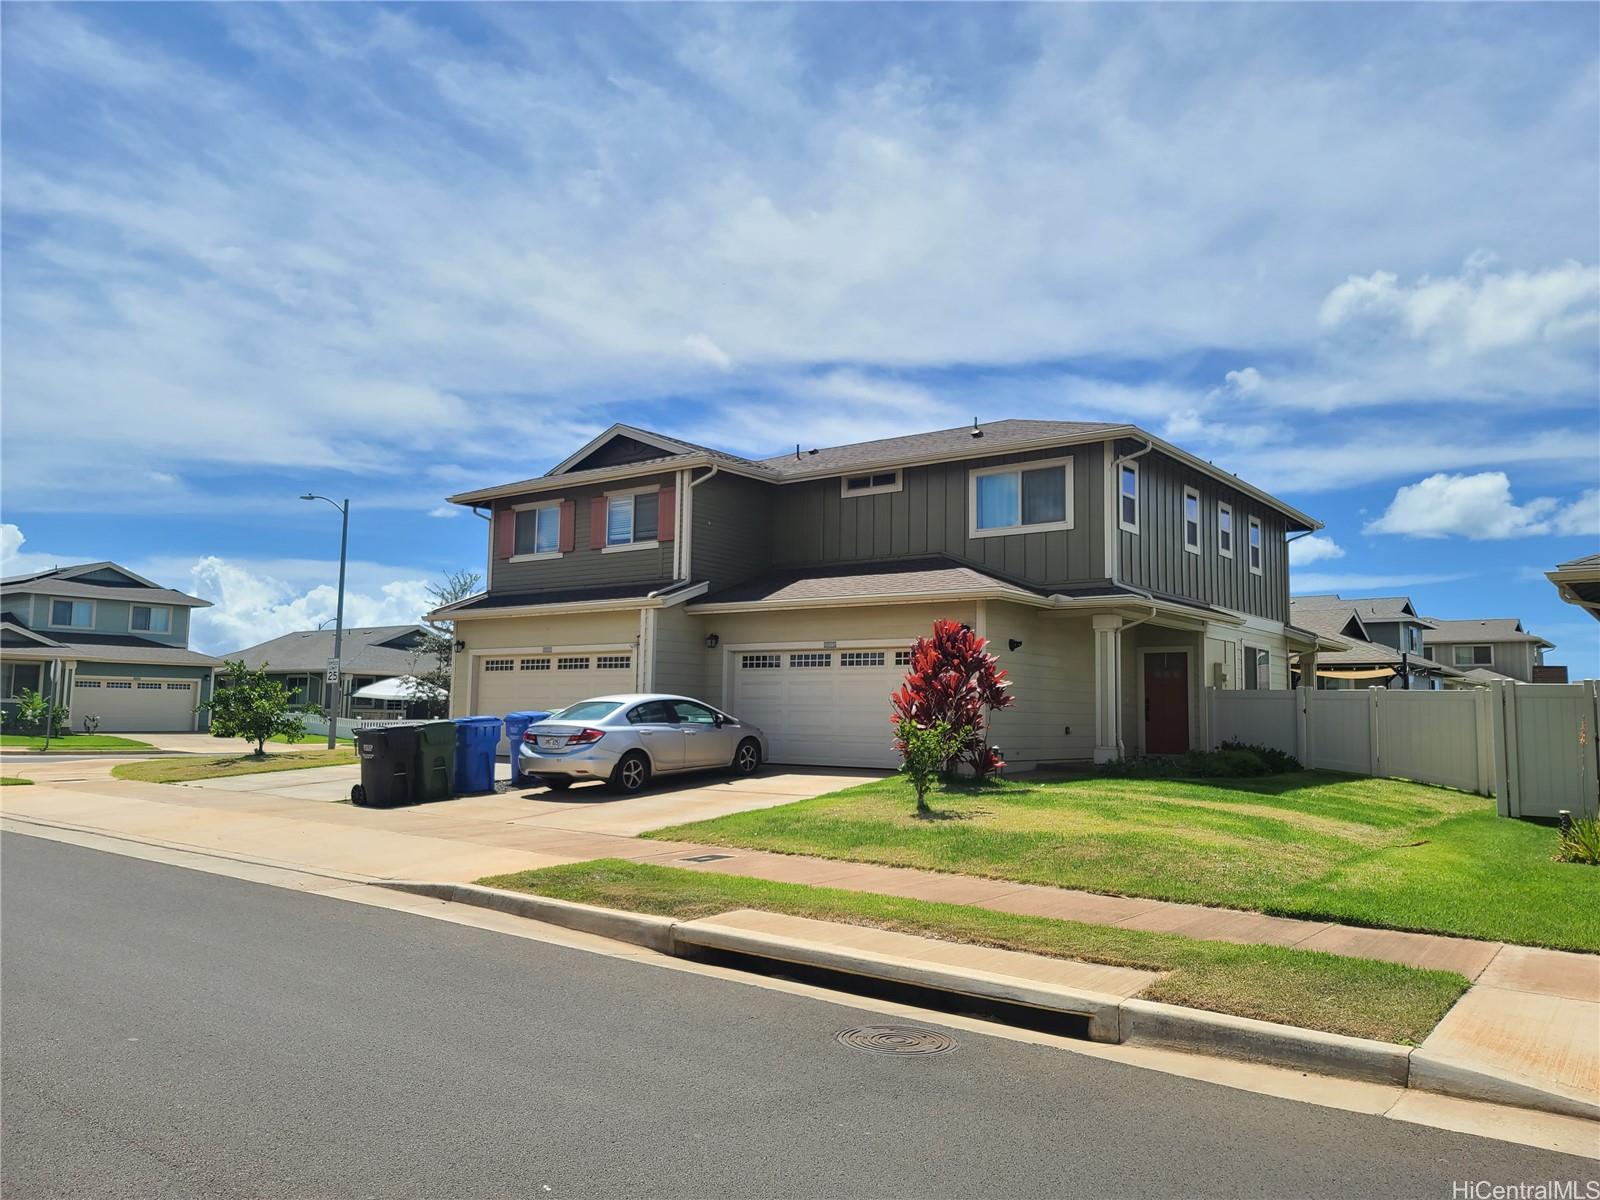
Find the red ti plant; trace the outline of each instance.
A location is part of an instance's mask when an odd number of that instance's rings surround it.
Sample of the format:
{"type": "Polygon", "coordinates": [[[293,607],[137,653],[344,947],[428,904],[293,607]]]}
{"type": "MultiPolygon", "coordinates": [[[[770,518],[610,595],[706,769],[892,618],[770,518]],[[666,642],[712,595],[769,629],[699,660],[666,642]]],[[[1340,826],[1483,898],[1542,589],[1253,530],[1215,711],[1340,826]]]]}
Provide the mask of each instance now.
{"type": "MultiPolygon", "coordinates": [[[[966,730],[960,750],[947,765],[947,769],[966,761],[980,778],[1005,766],[985,738],[986,714],[1014,704],[1006,671],[998,667],[996,657],[986,651],[986,641],[966,626],[951,620],[938,620],[931,636],[917,639],[903,686],[891,695],[893,724],[908,720],[925,729],[942,720],[953,730],[966,730]]],[[[897,750],[906,749],[896,737],[897,750]]]]}

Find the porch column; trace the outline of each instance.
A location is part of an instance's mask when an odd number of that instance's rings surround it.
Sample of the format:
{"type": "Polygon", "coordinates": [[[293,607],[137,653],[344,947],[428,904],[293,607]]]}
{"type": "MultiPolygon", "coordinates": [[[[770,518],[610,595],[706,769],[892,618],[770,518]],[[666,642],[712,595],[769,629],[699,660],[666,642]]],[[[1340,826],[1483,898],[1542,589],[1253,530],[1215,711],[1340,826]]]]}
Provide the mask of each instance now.
{"type": "Polygon", "coordinates": [[[1315,647],[1308,650],[1303,650],[1299,655],[1300,686],[1315,689],[1317,685],[1316,675],[1317,665],[1317,651],[1315,647]]]}
{"type": "Polygon", "coordinates": [[[1122,693],[1121,648],[1120,643],[1123,618],[1115,614],[1093,615],[1095,659],[1094,695],[1095,699],[1095,738],[1094,763],[1101,764],[1123,756],[1121,700],[1122,693]]]}

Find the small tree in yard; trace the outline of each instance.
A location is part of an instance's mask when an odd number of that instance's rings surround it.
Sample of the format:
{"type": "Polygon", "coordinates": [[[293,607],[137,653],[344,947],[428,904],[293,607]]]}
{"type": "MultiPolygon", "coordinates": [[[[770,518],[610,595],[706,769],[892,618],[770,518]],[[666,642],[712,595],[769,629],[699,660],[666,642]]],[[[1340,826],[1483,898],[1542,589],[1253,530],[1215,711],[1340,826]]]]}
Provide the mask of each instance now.
{"type": "MultiPolygon", "coordinates": [[[[49,699],[38,691],[23,689],[17,698],[16,721],[23,732],[44,739],[40,750],[48,750],[50,741],[63,727],[67,720],[68,711],[65,706],[53,705],[49,699]]],[[[70,727],[64,731],[70,734],[70,727]]]]}
{"type": "MultiPolygon", "coordinates": [[[[408,704],[415,706],[421,718],[441,718],[449,715],[449,693],[452,681],[452,661],[454,649],[454,630],[452,621],[425,619],[427,630],[417,647],[412,681],[406,685],[408,704]]],[[[427,589],[436,609],[464,599],[477,591],[481,577],[476,571],[447,572],[442,582],[427,589]]]]}
{"type": "Polygon", "coordinates": [[[269,738],[282,735],[293,743],[305,735],[304,714],[291,709],[291,693],[281,684],[269,678],[266,666],[256,669],[249,668],[241,661],[228,661],[225,666],[211,700],[199,706],[200,711],[209,713],[212,736],[221,738],[238,737],[256,743],[255,755],[265,756],[264,745],[269,738]]]}
{"type": "Polygon", "coordinates": [[[901,730],[907,722],[918,729],[931,730],[940,722],[962,735],[943,763],[944,771],[952,770],[958,761],[967,763],[980,778],[999,770],[1005,764],[986,741],[986,715],[1014,704],[1005,670],[999,668],[995,656],[986,651],[986,642],[969,628],[951,620],[936,621],[931,637],[919,638],[913,647],[905,684],[891,696],[897,748],[904,755],[906,749],[901,730]]]}
{"type": "Polygon", "coordinates": [[[927,727],[923,727],[908,719],[901,719],[896,728],[896,743],[902,758],[900,769],[915,791],[917,813],[925,815],[933,812],[926,801],[926,796],[945,769],[945,765],[960,749],[968,733],[966,729],[953,730],[947,722],[940,720],[927,727]]]}

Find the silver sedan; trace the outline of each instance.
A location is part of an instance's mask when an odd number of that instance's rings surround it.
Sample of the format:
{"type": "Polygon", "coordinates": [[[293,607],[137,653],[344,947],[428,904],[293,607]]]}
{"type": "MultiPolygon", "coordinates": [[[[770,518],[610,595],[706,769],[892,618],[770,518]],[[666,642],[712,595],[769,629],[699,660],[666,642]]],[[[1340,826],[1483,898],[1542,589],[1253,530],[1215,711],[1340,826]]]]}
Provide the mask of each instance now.
{"type": "Polygon", "coordinates": [[[519,750],[519,771],[555,790],[564,790],[579,780],[600,779],[626,794],[639,792],[654,775],[713,769],[731,770],[742,775],[754,774],[766,757],[766,738],[760,729],[700,701],[682,696],[659,694],[620,694],[593,698],[576,703],[527,728],[519,750]]]}

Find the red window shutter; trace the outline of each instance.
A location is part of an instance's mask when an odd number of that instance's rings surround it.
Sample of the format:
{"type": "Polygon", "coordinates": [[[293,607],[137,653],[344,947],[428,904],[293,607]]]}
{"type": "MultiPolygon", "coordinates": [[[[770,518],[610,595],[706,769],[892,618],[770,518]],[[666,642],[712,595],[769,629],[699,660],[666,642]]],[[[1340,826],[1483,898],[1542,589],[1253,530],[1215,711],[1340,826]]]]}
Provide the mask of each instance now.
{"type": "Polygon", "coordinates": [[[606,497],[596,497],[591,500],[590,533],[590,546],[594,549],[601,549],[606,545],[607,501],[606,497]]]}
{"type": "Polygon", "coordinates": [[[575,539],[575,501],[568,500],[562,502],[560,508],[560,521],[559,548],[562,553],[570,552],[574,549],[575,539]]]}
{"type": "Polygon", "coordinates": [[[658,541],[665,542],[673,540],[675,533],[675,487],[669,486],[662,488],[659,493],[658,510],[658,541]]]}
{"type": "Polygon", "coordinates": [[[514,552],[516,512],[510,509],[501,509],[495,513],[495,548],[496,558],[505,559],[511,558],[514,552]]]}

